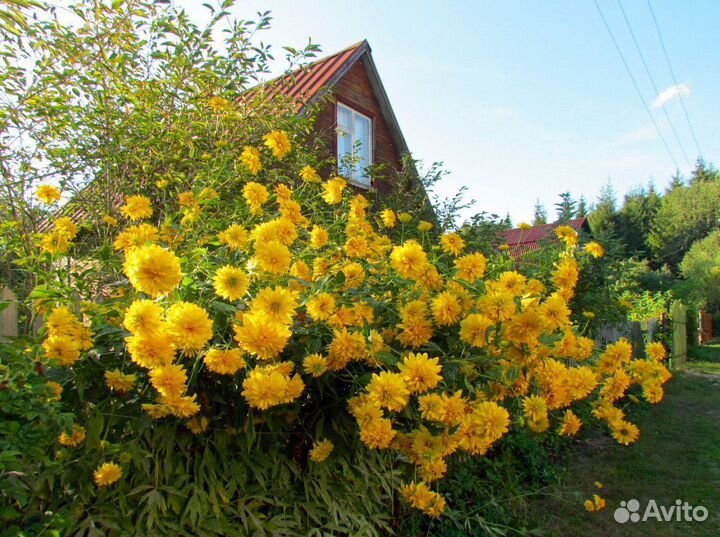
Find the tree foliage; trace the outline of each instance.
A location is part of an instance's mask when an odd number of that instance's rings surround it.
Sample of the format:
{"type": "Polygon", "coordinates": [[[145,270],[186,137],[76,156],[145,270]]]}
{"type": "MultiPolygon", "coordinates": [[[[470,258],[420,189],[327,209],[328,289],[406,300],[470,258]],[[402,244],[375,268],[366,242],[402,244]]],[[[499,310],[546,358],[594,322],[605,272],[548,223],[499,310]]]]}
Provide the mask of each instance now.
{"type": "Polygon", "coordinates": [[[685,282],[690,299],[700,307],[705,307],[713,311],[720,311],[720,230],[715,230],[706,237],[694,242],[680,263],[680,270],[685,282]]]}

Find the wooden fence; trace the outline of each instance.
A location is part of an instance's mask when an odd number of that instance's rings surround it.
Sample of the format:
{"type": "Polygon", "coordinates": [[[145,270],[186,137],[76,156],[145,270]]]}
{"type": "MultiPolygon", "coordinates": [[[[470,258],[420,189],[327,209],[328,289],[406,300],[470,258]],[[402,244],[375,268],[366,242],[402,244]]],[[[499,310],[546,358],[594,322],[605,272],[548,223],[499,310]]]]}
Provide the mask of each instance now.
{"type": "Polygon", "coordinates": [[[7,337],[13,337],[18,336],[18,304],[17,299],[13,291],[8,288],[2,288],[0,291],[0,338],[7,337]]]}
{"type": "Polygon", "coordinates": [[[673,367],[681,367],[687,360],[687,308],[679,301],[675,301],[672,306],[670,313],[672,321],[672,332],[673,338],[671,358],[673,367]]]}

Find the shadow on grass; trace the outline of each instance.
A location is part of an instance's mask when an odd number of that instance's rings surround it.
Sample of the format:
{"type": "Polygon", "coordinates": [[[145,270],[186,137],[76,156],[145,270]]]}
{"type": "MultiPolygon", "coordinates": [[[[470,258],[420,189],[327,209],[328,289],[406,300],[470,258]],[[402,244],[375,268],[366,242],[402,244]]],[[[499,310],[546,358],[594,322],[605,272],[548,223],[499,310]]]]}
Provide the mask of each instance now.
{"type": "Polygon", "coordinates": [[[664,537],[702,537],[720,535],[720,403],[720,378],[704,370],[702,375],[690,371],[677,373],[667,385],[665,399],[658,405],[637,411],[629,416],[640,428],[641,434],[637,443],[629,447],[622,446],[599,434],[586,440],[570,455],[560,485],[550,488],[544,496],[534,500],[532,504],[542,535],[564,537],[582,536],[615,537],[653,536],[664,537]],[[631,499],[640,500],[642,512],[651,498],[659,505],[672,506],[677,499],[707,508],[709,515],[705,522],[661,522],[650,520],[645,522],[618,524],[612,515],[620,503],[631,499]],[[583,500],[598,492],[607,499],[607,509],[597,513],[588,513],[583,508],[583,500]],[[592,485],[596,480],[604,484],[600,492],[592,485]]]}

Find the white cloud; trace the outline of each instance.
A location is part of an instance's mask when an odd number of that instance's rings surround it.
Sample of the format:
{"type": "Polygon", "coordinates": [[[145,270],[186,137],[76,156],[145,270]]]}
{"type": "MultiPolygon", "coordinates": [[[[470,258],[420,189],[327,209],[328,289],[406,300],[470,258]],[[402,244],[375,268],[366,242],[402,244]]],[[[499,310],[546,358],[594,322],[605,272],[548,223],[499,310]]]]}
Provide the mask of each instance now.
{"type": "Polygon", "coordinates": [[[668,87],[659,94],[652,104],[653,108],[658,108],[680,96],[689,96],[691,93],[690,87],[688,82],[684,82],[679,84],[668,87]]]}

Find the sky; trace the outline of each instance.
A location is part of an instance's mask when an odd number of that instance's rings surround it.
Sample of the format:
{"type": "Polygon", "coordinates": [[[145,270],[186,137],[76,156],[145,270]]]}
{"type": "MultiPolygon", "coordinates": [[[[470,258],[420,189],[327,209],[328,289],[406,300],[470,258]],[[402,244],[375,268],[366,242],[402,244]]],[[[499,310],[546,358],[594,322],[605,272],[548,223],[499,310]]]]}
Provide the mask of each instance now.
{"type": "MultiPolygon", "coordinates": [[[[686,177],[698,156],[720,166],[720,31],[720,2],[713,0],[650,0],[678,83],[673,82],[647,0],[597,0],[640,91],[640,98],[593,0],[496,0],[492,1],[366,0],[240,0],[230,11],[240,19],[254,19],[258,11],[272,11],[272,28],[261,35],[263,41],[272,45],[278,59],[284,58],[281,46],[303,47],[309,39],[322,46],[322,57],[366,38],[395,113],[412,154],[427,166],[439,161],[449,173],[437,190],[450,197],[462,186],[468,186],[468,196],[477,201],[474,210],[511,216],[514,223],[531,221],[536,200],[544,204],[552,218],[559,193],[567,191],[592,203],[608,180],[620,198],[628,191],[652,181],[661,190],[678,167],[686,177]],[[621,10],[622,6],[654,82],[650,81],[621,10]]],[[[200,21],[205,11],[198,0],[175,0],[200,21]]],[[[280,74],[285,66],[279,61],[275,71],[280,74]]]]}

